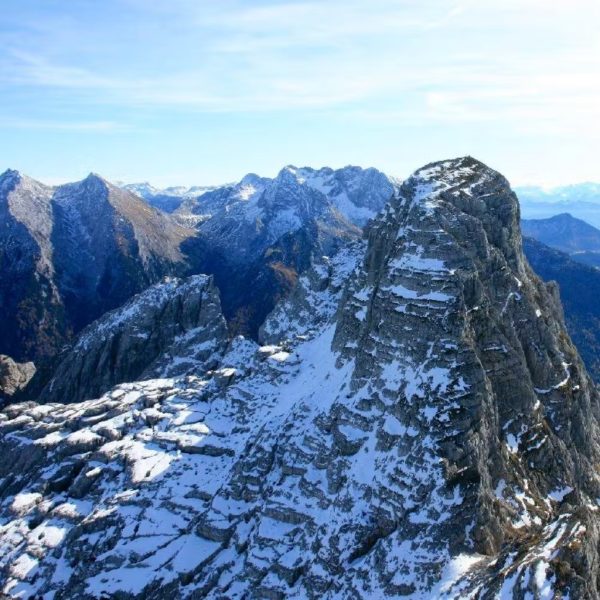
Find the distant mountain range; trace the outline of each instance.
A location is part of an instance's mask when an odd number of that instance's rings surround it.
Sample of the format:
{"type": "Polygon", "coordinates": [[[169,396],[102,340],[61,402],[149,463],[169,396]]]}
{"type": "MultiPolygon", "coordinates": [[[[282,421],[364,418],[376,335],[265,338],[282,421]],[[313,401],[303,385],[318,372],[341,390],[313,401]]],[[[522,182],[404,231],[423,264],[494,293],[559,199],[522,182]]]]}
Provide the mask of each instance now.
{"type": "Polygon", "coordinates": [[[578,218],[583,219],[596,227],[600,227],[600,183],[582,183],[548,189],[534,186],[516,187],[515,191],[519,197],[522,218],[529,219],[547,218],[562,213],[569,213],[578,218]]]}
{"type": "Polygon", "coordinates": [[[586,222],[567,213],[562,213],[546,219],[538,219],[522,220],[522,229],[523,235],[531,237],[548,246],[566,253],[575,261],[600,268],[600,231],[586,222]]]}
{"type": "Polygon", "coordinates": [[[287,178],[288,184],[294,179],[293,185],[299,185],[328,197],[338,211],[353,223],[360,226],[364,225],[368,219],[373,218],[381,206],[381,196],[385,194],[387,202],[394,187],[400,183],[397,179],[387,176],[376,169],[350,166],[335,170],[328,167],[317,169],[288,165],[282,169],[275,178],[261,177],[252,173],[248,174],[239,181],[218,186],[195,186],[189,187],[177,186],[158,189],[147,183],[119,184],[125,189],[137,194],[152,205],[166,212],[173,213],[180,219],[191,218],[195,222],[204,220],[225,206],[234,204],[239,201],[251,200],[265,190],[279,187],[287,178]]]}
{"type": "Polygon", "coordinates": [[[153,206],[168,213],[174,212],[182,203],[186,199],[195,198],[209,191],[215,190],[218,186],[193,186],[189,187],[181,186],[174,186],[160,189],[153,186],[147,182],[130,184],[118,183],[122,188],[136,194],[153,206]]]}

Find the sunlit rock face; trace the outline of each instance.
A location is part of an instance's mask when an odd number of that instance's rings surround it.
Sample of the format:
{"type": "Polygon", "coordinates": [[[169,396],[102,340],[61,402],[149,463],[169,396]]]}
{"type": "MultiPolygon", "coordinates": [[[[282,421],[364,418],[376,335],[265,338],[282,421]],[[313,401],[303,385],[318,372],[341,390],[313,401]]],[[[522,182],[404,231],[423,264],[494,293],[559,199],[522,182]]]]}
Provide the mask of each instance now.
{"type": "Polygon", "coordinates": [[[316,257],[291,294],[276,307],[260,330],[261,345],[236,336],[211,364],[199,364],[191,373],[119,384],[98,399],[73,404],[65,397],[46,404],[14,404],[0,413],[0,566],[5,594],[10,597],[235,598],[489,598],[598,597],[598,396],[565,330],[556,290],[540,282],[522,256],[517,199],[502,176],[470,157],[429,165],[407,180],[384,212],[369,226],[364,240],[350,241],[326,259],[316,257]]]}

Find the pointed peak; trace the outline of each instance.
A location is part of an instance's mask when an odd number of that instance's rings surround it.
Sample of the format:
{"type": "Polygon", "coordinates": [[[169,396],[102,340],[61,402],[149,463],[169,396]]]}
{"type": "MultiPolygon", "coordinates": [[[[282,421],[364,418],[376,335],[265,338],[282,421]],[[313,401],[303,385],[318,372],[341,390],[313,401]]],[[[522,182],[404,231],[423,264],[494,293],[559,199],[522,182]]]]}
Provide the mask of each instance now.
{"type": "Polygon", "coordinates": [[[8,168],[4,172],[0,174],[0,181],[4,182],[9,181],[19,181],[22,177],[21,173],[17,170],[12,169],[8,168]]]}
{"type": "Polygon", "coordinates": [[[89,182],[96,181],[100,181],[106,183],[108,183],[105,179],[98,174],[94,172],[90,172],[87,176],[83,181],[89,182]]]}
{"type": "Polygon", "coordinates": [[[86,189],[91,191],[92,190],[108,189],[112,184],[96,173],[90,172],[86,178],[82,180],[79,184],[86,189]]]}
{"type": "Polygon", "coordinates": [[[243,186],[250,185],[254,185],[258,184],[263,180],[260,176],[255,173],[247,173],[240,181],[240,185],[243,186]]]}
{"type": "Polygon", "coordinates": [[[12,169],[8,169],[1,174],[0,175],[0,188],[4,191],[11,190],[22,180],[22,176],[20,172],[12,169]]]}

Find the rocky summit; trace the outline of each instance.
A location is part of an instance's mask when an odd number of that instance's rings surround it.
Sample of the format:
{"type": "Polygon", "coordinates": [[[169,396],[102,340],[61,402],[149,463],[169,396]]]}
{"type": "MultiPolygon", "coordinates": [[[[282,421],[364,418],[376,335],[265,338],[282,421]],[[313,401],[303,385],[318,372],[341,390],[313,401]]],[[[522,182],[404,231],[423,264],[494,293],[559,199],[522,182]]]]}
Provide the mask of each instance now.
{"type": "Polygon", "coordinates": [[[503,176],[469,157],[428,165],[407,180],[359,240],[352,236],[325,256],[315,256],[288,297],[281,300],[260,328],[259,342],[223,336],[217,298],[208,279],[171,283],[176,300],[160,303],[160,287],[133,300],[129,308],[88,329],[62,372],[70,382],[92,377],[97,364],[100,389],[123,380],[102,377],[108,356],[122,356],[126,378],[97,399],[82,400],[75,383],[44,400],[9,405],[0,414],[0,580],[6,597],[83,598],[504,598],[600,598],[598,579],[600,419],[598,395],[566,331],[556,286],[541,282],[523,257],[517,200],[503,176]],[[143,358],[149,365],[128,372],[127,355],[141,351],[138,339],[153,335],[158,340],[143,358]],[[189,351],[197,362],[180,372],[177,365],[189,351]],[[168,323],[187,314],[183,330],[168,323]],[[126,317],[145,306],[142,320],[126,317]],[[180,341],[194,331],[188,351],[180,341]],[[203,343],[211,356],[194,354],[203,343]]]}

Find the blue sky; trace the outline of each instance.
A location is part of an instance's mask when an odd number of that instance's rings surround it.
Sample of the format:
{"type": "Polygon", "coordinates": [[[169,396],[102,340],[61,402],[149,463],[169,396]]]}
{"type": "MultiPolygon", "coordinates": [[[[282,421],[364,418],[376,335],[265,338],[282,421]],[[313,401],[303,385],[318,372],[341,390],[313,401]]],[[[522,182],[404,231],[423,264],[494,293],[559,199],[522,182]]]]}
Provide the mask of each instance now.
{"type": "Polygon", "coordinates": [[[286,164],[339,167],[348,164],[374,166],[401,178],[426,162],[470,153],[503,172],[514,183],[556,184],[600,179],[600,2],[594,0],[387,0],[268,1],[210,0],[3,0],[0,15],[0,170],[11,166],[49,183],[79,179],[92,170],[112,180],[149,181],[155,185],[212,184],[238,179],[249,171],[271,176],[286,164]]]}

